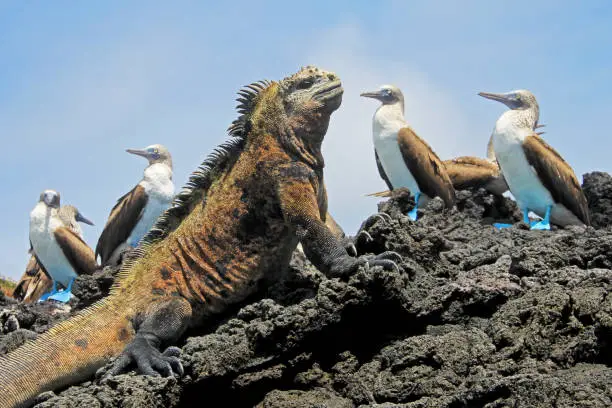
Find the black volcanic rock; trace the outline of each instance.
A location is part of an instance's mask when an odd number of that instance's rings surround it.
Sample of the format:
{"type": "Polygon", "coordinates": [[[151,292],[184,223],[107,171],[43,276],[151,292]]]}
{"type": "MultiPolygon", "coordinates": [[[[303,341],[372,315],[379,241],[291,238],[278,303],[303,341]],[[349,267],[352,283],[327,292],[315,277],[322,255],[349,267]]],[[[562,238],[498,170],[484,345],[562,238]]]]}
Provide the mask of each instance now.
{"type": "MultiPolygon", "coordinates": [[[[493,197],[482,190],[474,192],[459,191],[457,210],[440,210],[437,200],[432,201],[415,224],[404,215],[412,203],[406,196],[379,202],[379,210],[392,216],[390,223],[376,217],[367,230],[373,240],[361,240],[357,248],[363,253],[379,253],[386,250],[398,251],[404,258],[398,272],[365,267],[345,279],[327,279],[297,251],[287,276],[254,298],[212,321],[202,330],[190,333],[180,345],[186,373],[181,379],[144,377],[131,373],[114,377],[103,385],[97,379],[54,393],[41,394],[37,407],[172,407],[215,406],[268,408],[311,407],[448,407],[612,407],[612,255],[612,230],[610,226],[612,178],[604,174],[585,175],[585,189],[597,227],[529,231],[513,201],[493,197]],[[489,224],[502,217],[517,223],[511,229],[497,230],[489,224]]],[[[25,306],[0,300],[0,324],[5,325],[11,314],[15,316],[7,326],[39,332],[61,317],[44,318],[44,305],[25,306]]],[[[113,271],[88,278],[73,305],[85,305],[107,293],[113,271]]],[[[0,336],[0,347],[29,334],[13,331],[0,336]]]]}
{"type": "Polygon", "coordinates": [[[597,228],[603,228],[612,225],[612,175],[602,172],[591,172],[583,175],[583,189],[588,201],[592,219],[592,225],[597,228]]]}

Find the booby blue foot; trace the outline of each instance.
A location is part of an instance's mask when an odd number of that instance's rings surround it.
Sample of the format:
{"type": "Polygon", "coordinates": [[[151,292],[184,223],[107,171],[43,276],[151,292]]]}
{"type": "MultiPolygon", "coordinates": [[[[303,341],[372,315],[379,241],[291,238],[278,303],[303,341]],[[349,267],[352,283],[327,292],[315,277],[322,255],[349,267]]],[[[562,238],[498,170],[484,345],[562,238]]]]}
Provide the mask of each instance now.
{"type": "Polygon", "coordinates": [[[546,210],[545,216],[544,219],[538,222],[534,222],[531,226],[530,230],[550,230],[550,214],[552,206],[548,206],[546,210]]]}
{"type": "Polygon", "coordinates": [[[546,223],[543,221],[539,221],[541,222],[536,222],[532,225],[530,229],[533,230],[550,230],[550,224],[546,222],[546,223]]]}
{"type": "Polygon", "coordinates": [[[513,224],[501,223],[493,223],[493,226],[498,229],[502,229],[511,227],[512,225],[513,224]]]}
{"type": "Polygon", "coordinates": [[[528,213],[529,211],[526,207],[523,211],[523,222],[531,226],[533,224],[530,220],[528,216],[528,213]]]}
{"type": "Polygon", "coordinates": [[[420,192],[417,192],[415,195],[415,206],[412,210],[407,213],[407,215],[412,221],[416,221],[418,216],[417,212],[418,206],[418,201],[420,196],[420,192]]]}
{"type": "Polygon", "coordinates": [[[52,283],[53,285],[51,291],[43,294],[39,299],[38,302],[42,302],[46,300],[51,296],[57,293],[57,288],[56,281],[53,280],[52,283]]]}
{"type": "Polygon", "coordinates": [[[74,281],[74,278],[72,278],[67,288],[62,291],[57,292],[48,298],[51,300],[60,301],[58,302],[67,303],[73,296],[71,292],[71,288],[74,281]]]}

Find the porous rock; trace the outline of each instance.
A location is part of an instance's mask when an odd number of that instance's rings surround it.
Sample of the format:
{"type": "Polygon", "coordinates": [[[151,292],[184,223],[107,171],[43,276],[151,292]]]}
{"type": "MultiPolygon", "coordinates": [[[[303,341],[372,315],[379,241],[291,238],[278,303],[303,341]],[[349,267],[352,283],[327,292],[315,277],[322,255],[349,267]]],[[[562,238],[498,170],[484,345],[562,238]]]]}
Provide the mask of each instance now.
{"type": "MultiPolygon", "coordinates": [[[[379,268],[362,268],[346,279],[327,279],[296,251],[287,277],[189,337],[180,344],[186,375],[178,379],[143,377],[132,373],[118,376],[103,384],[98,379],[41,396],[38,407],[113,407],[138,406],[189,407],[193,405],[245,407],[449,407],[612,407],[612,248],[612,230],[608,228],[612,205],[608,199],[612,181],[608,175],[590,174],[584,178],[595,227],[529,231],[513,201],[478,191],[459,191],[457,209],[439,211],[434,204],[423,209],[416,224],[405,217],[412,200],[403,196],[380,201],[379,210],[392,216],[389,223],[378,217],[366,227],[372,240],[361,240],[358,248],[361,253],[399,252],[404,258],[398,270],[385,271],[379,268]],[[511,228],[497,231],[490,223],[503,217],[516,224],[511,228]]],[[[0,306],[18,312],[15,316],[22,328],[40,330],[55,320],[39,317],[41,305],[27,306],[35,310],[24,325],[24,306],[0,306]]],[[[97,297],[105,291],[87,289],[97,297]]]]}

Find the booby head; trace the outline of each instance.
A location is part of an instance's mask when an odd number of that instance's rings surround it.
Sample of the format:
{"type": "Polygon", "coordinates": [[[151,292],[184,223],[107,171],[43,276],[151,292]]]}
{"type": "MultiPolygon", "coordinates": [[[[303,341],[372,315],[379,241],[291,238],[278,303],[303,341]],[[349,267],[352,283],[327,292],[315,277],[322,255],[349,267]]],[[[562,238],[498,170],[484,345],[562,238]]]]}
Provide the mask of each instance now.
{"type": "Polygon", "coordinates": [[[402,91],[397,87],[393,85],[383,85],[376,91],[362,92],[359,96],[366,97],[376,99],[380,101],[384,105],[389,105],[400,104],[403,112],[404,108],[404,97],[402,91]]]}
{"type": "Polygon", "coordinates": [[[162,163],[166,164],[170,167],[172,167],[172,161],[170,153],[166,147],[160,144],[154,144],[142,149],[126,149],[127,152],[133,154],[141,156],[147,158],[150,164],[162,163]]]}
{"type": "Polygon", "coordinates": [[[538,109],[538,104],[534,95],[528,90],[521,89],[505,93],[499,93],[479,92],[478,95],[488,99],[494,100],[503,103],[510,109],[515,110],[538,109]]]}
{"type": "Polygon", "coordinates": [[[60,210],[60,216],[65,214],[67,218],[71,218],[77,221],[78,222],[82,222],[89,225],[94,226],[94,223],[88,219],[84,217],[76,207],[72,205],[64,205],[60,210]]]}
{"type": "Polygon", "coordinates": [[[48,189],[46,190],[45,190],[41,193],[39,198],[39,202],[43,202],[47,207],[58,209],[60,206],[60,193],[54,190],[48,189]]]}

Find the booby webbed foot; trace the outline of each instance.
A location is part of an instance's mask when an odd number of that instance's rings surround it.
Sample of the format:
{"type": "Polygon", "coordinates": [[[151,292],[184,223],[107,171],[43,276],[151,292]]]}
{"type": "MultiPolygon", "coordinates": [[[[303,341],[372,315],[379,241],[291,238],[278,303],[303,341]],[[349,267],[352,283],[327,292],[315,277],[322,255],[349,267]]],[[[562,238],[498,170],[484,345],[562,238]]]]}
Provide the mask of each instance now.
{"type": "Polygon", "coordinates": [[[67,288],[61,291],[57,291],[53,295],[49,296],[48,300],[53,300],[58,301],[63,303],[67,303],[74,295],[71,292],[72,285],[75,279],[76,278],[72,278],[67,288]]]}
{"type": "Polygon", "coordinates": [[[137,336],[132,343],[129,344],[118,358],[113,362],[112,367],[102,376],[101,383],[107,382],[110,377],[127,372],[130,366],[136,365],[137,369],[141,374],[158,377],[181,376],[185,373],[179,358],[181,350],[177,347],[169,347],[162,353],[144,336],[137,336]]]}
{"type": "Polygon", "coordinates": [[[493,223],[493,226],[498,229],[503,229],[512,227],[512,224],[504,223],[493,223]]]}
{"type": "Polygon", "coordinates": [[[523,211],[523,222],[530,226],[533,225],[529,218],[528,213],[529,211],[526,207],[523,211]]]}
{"type": "Polygon", "coordinates": [[[416,221],[418,216],[417,211],[417,207],[415,206],[412,210],[407,213],[407,215],[412,221],[416,221]]]}
{"type": "Polygon", "coordinates": [[[38,302],[42,302],[46,300],[51,296],[57,293],[57,284],[55,280],[53,280],[52,283],[52,288],[50,292],[45,293],[42,295],[40,297],[38,301],[38,302]]]}
{"type": "Polygon", "coordinates": [[[541,221],[533,223],[530,229],[531,230],[550,230],[550,225],[548,222],[544,222],[544,220],[541,221]]]}
{"type": "Polygon", "coordinates": [[[418,207],[418,203],[420,196],[420,192],[417,192],[415,195],[415,200],[414,198],[415,204],[415,205],[413,209],[407,213],[407,215],[412,221],[416,221],[418,217],[418,212],[417,214],[418,207]]]}
{"type": "Polygon", "coordinates": [[[550,214],[552,206],[547,206],[547,207],[544,219],[538,222],[535,222],[531,224],[530,230],[549,230],[551,229],[550,224],[550,214]]]}

